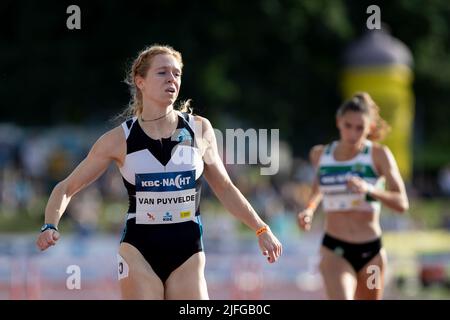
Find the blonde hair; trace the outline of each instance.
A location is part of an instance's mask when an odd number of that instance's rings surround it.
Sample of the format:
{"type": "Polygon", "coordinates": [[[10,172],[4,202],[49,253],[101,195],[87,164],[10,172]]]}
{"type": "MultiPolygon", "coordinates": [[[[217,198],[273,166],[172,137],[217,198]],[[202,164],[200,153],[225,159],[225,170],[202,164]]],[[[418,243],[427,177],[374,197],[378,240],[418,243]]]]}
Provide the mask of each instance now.
{"type": "MultiPolygon", "coordinates": [[[[127,73],[126,79],[124,81],[129,87],[131,98],[127,108],[116,117],[122,119],[140,115],[143,110],[143,102],[142,93],[135,83],[136,76],[145,77],[150,67],[154,57],[160,54],[172,55],[179,63],[182,70],[183,64],[181,53],[176,50],[172,46],[155,44],[145,48],[139,53],[131,65],[127,73]]],[[[177,108],[182,112],[192,112],[192,108],[190,106],[191,99],[180,102],[180,106],[177,108]]]]}
{"type": "Polygon", "coordinates": [[[387,122],[380,116],[380,110],[379,106],[375,103],[371,96],[366,92],[358,92],[353,95],[353,97],[346,101],[341,105],[337,111],[337,116],[339,117],[344,115],[347,111],[361,112],[370,116],[371,122],[371,126],[369,134],[367,139],[374,141],[381,141],[387,135],[391,128],[387,122]]]}

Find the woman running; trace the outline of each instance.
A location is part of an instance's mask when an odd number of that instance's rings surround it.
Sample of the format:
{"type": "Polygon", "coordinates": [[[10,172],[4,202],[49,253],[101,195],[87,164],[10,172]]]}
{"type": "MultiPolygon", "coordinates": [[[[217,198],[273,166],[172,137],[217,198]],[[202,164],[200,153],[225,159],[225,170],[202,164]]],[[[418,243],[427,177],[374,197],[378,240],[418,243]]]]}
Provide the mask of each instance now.
{"type": "Polygon", "coordinates": [[[128,111],[130,117],[119,126],[101,136],[93,146],[88,155],[68,177],[56,185],[49,199],[45,212],[45,223],[37,240],[37,245],[42,251],[55,244],[60,236],[57,229],[58,223],[70,200],[75,194],[100,177],[113,161],[118,167],[129,196],[127,219],[119,249],[118,260],[118,272],[123,299],[209,299],[204,273],[205,263],[199,205],[201,189],[201,180],[203,176],[226,209],[255,232],[261,251],[272,264],[281,255],[282,245],[230,179],[220,158],[212,126],[207,119],[187,113],[187,104],[182,105],[181,111],[174,110],[174,105],[180,89],[183,64],[181,54],[169,46],[154,45],[139,53],[132,66],[127,79],[133,96],[128,111]]]}
{"type": "Polygon", "coordinates": [[[357,93],[349,100],[343,103],[337,111],[336,121],[340,134],[340,140],[326,145],[317,145],[311,149],[310,160],[316,168],[317,173],[307,207],[298,216],[299,226],[304,230],[310,229],[314,212],[321,200],[326,215],[325,222],[325,234],[322,240],[320,269],[329,299],[382,299],[384,284],[384,274],[386,266],[386,253],[382,246],[379,218],[382,204],[400,213],[407,211],[409,205],[404,183],[393,155],[387,147],[374,142],[383,138],[389,128],[385,121],[379,116],[379,109],[368,93],[357,93]]]}

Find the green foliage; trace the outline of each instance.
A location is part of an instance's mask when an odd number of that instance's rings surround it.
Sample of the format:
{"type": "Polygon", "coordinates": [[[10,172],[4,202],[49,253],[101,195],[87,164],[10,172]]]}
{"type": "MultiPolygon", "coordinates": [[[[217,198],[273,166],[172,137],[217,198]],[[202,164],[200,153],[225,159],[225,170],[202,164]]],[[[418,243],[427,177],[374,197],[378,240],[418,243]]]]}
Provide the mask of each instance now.
{"type": "Polygon", "coordinates": [[[194,98],[193,105],[197,113],[210,117],[216,127],[221,127],[224,112],[240,119],[247,126],[281,129],[280,134],[291,143],[296,154],[305,156],[311,146],[336,137],[333,115],[342,98],[339,91],[338,79],[342,67],[340,57],[345,47],[365,30],[367,5],[376,4],[380,5],[382,18],[390,27],[393,35],[408,45],[414,56],[416,111],[416,149],[427,153],[427,158],[419,157],[414,165],[436,169],[450,159],[435,151],[437,146],[450,145],[449,113],[450,57],[449,43],[450,5],[447,0],[421,1],[359,1],[337,0],[305,1],[286,0],[234,1],[190,1],[160,0],[143,3],[90,1],[80,3],[82,17],[81,30],[67,30],[66,25],[66,3],[19,1],[3,1],[1,7],[0,50],[2,54],[0,61],[0,95],[2,99],[2,121],[12,121],[24,125],[50,125],[62,122],[85,123],[89,121],[104,121],[121,110],[128,102],[128,89],[123,82],[126,66],[139,50],[152,43],[168,43],[183,52],[185,68],[181,98],[194,98]]]}

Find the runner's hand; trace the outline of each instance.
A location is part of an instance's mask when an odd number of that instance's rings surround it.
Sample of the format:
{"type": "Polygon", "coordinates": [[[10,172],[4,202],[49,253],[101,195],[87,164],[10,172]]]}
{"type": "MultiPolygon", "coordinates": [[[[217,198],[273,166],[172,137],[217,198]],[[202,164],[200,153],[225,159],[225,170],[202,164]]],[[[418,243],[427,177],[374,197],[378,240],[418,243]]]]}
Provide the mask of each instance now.
{"type": "Polygon", "coordinates": [[[58,231],[52,229],[48,229],[43,232],[40,233],[36,242],[37,247],[42,251],[43,251],[52,246],[56,244],[60,237],[60,235],[58,231]]]}
{"type": "Polygon", "coordinates": [[[259,246],[263,254],[263,255],[267,256],[268,263],[272,263],[276,262],[281,255],[282,253],[282,245],[280,242],[271,231],[269,228],[267,231],[259,235],[258,238],[259,246]]]}
{"type": "Polygon", "coordinates": [[[298,213],[297,217],[297,221],[300,228],[301,229],[305,231],[309,231],[311,229],[311,225],[312,221],[313,213],[311,209],[306,209],[298,213]]]}

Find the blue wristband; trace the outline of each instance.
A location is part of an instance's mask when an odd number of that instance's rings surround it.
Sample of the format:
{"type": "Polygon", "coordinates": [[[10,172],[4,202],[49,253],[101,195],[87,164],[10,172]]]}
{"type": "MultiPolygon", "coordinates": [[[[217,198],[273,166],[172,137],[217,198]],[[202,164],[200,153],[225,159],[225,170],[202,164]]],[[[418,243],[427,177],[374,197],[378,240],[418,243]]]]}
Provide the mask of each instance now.
{"type": "Polygon", "coordinates": [[[54,229],[52,230],[58,231],[57,227],[55,225],[51,224],[44,224],[41,228],[41,232],[43,232],[49,229],[54,229]]]}

